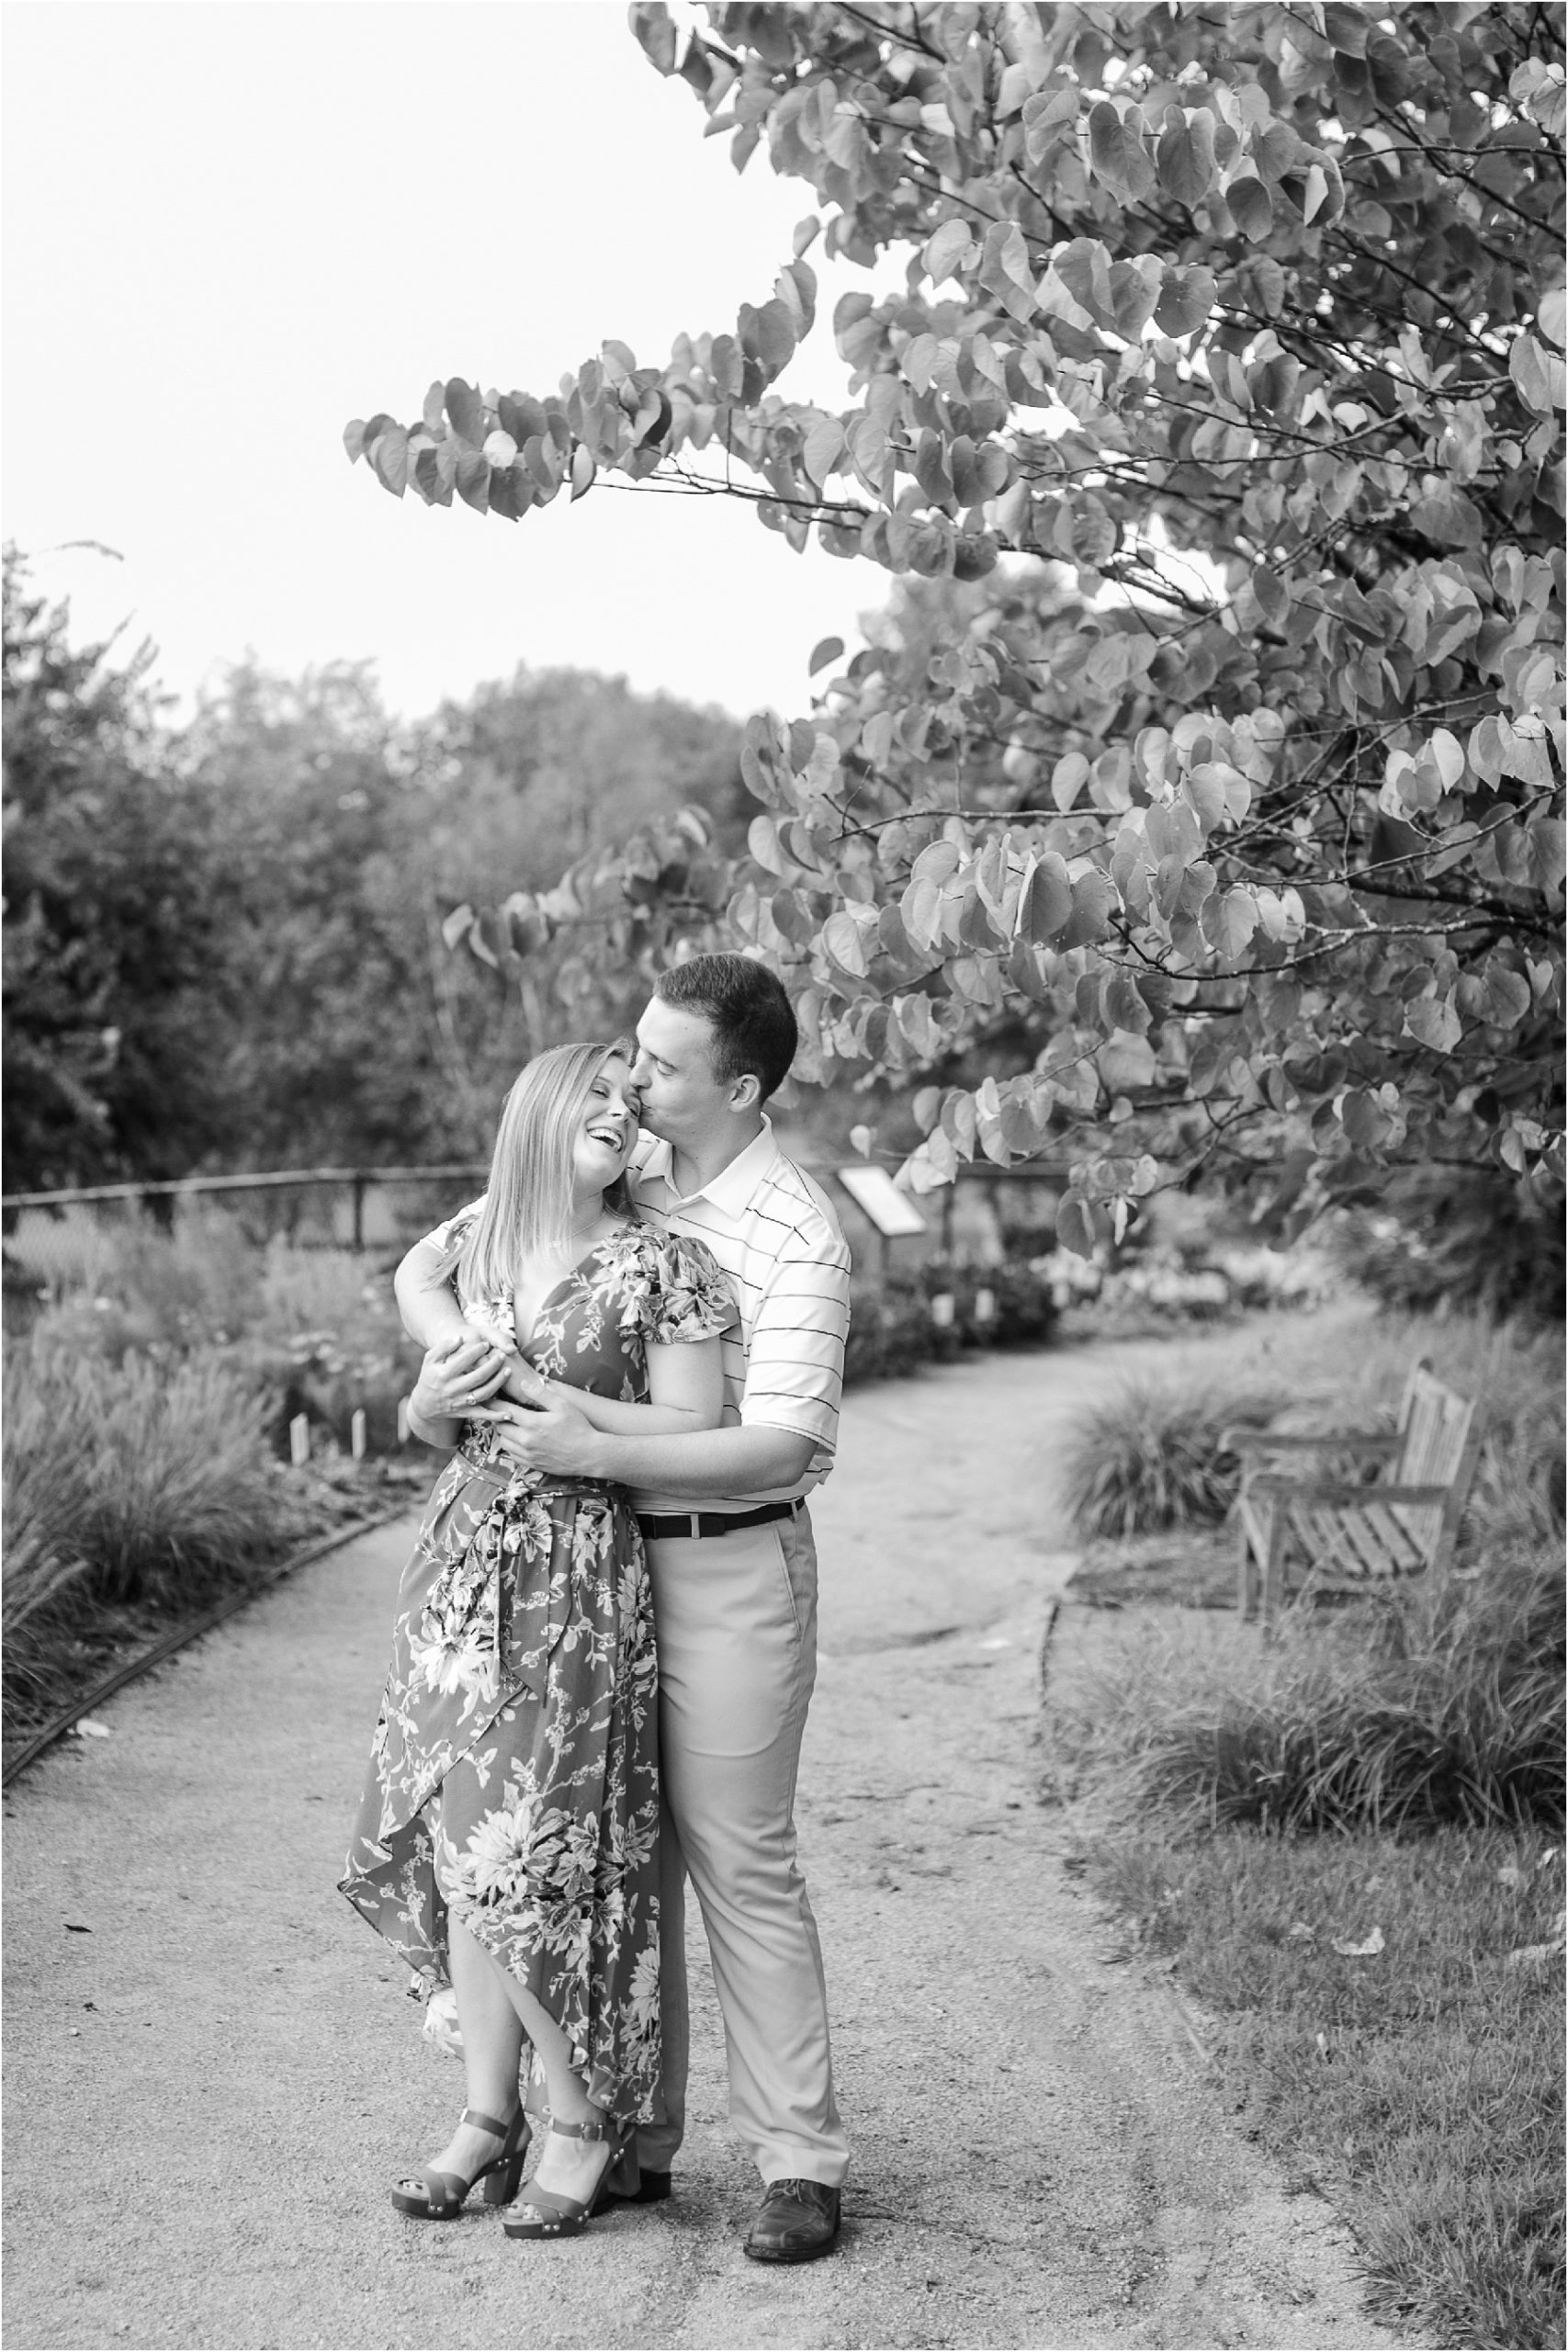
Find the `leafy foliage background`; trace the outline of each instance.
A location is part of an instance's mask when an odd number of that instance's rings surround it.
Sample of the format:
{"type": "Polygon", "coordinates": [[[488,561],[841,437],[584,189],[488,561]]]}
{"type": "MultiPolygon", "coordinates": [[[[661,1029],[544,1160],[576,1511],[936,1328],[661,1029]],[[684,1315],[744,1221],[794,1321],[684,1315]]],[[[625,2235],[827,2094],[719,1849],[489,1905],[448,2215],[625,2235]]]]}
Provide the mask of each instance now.
{"type": "Polygon", "coordinates": [[[497,870],[542,881],[641,820],[668,825],[688,801],[716,842],[738,847],[745,836],[735,722],[584,673],[519,674],[410,728],[389,719],[367,672],[339,664],[291,682],[241,664],[183,729],[172,726],[151,684],[150,654],[126,661],[112,646],[73,644],[68,609],[40,598],[14,552],[5,571],[6,1189],[25,1190],[217,1169],[437,1162],[488,1155],[500,1096],[529,1052],[569,1037],[618,1033],[649,985],[636,960],[605,965],[568,938],[534,956],[523,990],[442,944],[441,918],[497,870]]]}
{"type": "Polygon", "coordinates": [[[718,865],[702,832],[580,861],[559,884],[466,905],[447,927],[513,978],[558,932],[590,924],[616,956],[670,956],[718,936],[753,947],[788,975],[809,1043],[806,1073],[915,1092],[914,1183],[939,1183],[976,1151],[1005,1161],[1070,1136],[1077,1167],[1058,1231],[1084,1250],[1173,1171],[1269,1180],[1280,1209],[1375,1195],[1392,1165],[1486,1161],[1543,1198],[1560,1182],[1562,831],[1562,11],[1535,5],[987,6],[716,6],[689,38],[656,0],[629,13],[654,67],[683,77],[740,168],[758,151],[815,197],[769,298],[648,367],[615,339],[543,397],[437,380],[412,425],[382,410],[346,430],[384,488],[515,520],[611,470],[654,487],[748,499],[787,544],[866,559],[904,582],[907,628],[853,655],[829,642],[810,717],[750,722],[743,772],[759,802],[746,858],[718,865]],[[849,397],[833,412],[773,390],[815,317],[817,239],[856,262],[904,254],[904,288],[843,297],[831,322],[849,397]]]}

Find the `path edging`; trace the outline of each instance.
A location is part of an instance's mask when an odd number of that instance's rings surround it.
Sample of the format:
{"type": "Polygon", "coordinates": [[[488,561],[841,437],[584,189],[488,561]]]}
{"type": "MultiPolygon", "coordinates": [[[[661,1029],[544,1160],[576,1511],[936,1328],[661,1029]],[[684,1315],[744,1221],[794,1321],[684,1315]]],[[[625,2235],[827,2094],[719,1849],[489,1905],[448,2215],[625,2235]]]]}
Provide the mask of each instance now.
{"type": "Polygon", "coordinates": [[[148,1649],[100,1679],[32,1736],[17,1754],[0,1766],[0,1788],[8,1788],[50,1747],[83,1718],[133,1680],[197,1640],[293,1574],[365,1533],[404,1517],[412,1506],[406,1503],[371,1515],[292,1555],[258,1581],[228,1597],[195,1621],[175,1628],[148,1649]]]}

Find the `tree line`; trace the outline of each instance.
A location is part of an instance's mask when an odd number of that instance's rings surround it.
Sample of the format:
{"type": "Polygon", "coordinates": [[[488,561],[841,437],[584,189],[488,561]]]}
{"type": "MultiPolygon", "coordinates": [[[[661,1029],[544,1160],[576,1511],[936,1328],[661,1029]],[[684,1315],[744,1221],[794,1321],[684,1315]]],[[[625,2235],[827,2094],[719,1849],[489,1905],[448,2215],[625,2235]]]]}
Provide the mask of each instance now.
{"type": "Polygon", "coordinates": [[[634,958],[610,966],[569,937],[533,958],[523,989],[445,943],[442,925],[456,905],[484,894],[496,869],[545,890],[570,863],[640,838],[656,878],[667,837],[683,842],[698,820],[730,853],[743,845],[747,818],[735,721],[582,672],[519,673],[412,725],[389,717],[367,667],[334,664],[291,680],[243,662],[177,726],[157,689],[152,656],[73,641],[68,605],[48,600],[13,549],[4,570],[6,1190],[306,1165],[414,1163],[486,1155],[500,1094],[528,1053],[566,1037],[617,1032],[636,1010],[651,977],[634,958]]]}

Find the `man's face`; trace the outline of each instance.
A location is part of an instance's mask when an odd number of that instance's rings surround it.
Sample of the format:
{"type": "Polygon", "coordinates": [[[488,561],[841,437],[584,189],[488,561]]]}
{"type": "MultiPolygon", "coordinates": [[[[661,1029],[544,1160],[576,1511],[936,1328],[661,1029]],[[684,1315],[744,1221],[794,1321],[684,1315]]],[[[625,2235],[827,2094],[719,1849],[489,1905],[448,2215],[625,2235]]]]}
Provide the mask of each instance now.
{"type": "Polygon", "coordinates": [[[650,1134],[679,1145],[705,1137],[727,1114],[730,1089],[715,1079],[712,1063],[713,1025],[705,1015],[668,1004],[657,997],[652,998],[637,1026],[637,1055],[631,1080],[641,1102],[641,1124],[650,1134]]]}

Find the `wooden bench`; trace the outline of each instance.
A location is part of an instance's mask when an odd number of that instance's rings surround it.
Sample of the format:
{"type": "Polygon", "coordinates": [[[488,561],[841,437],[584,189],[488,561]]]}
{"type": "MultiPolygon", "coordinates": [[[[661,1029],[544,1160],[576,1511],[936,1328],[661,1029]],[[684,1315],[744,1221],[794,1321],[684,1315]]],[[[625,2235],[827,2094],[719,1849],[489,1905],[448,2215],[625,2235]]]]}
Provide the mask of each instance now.
{"type": "Polygon", "coordinates": [[[1240,1541],[1238,1607],[1245,1620],[1259,1607],[1265,1631],[1273,1628],[1285,1595],[1287,1571],[1305,1563],[1299,1593],[1358,1594],[1383,1588],[1394,1577],[1448,1567],[1479,1455],[1483,1418],[1475,1400],[1463,1398],[1435,1377],[1422,1361],[1414,1366],[1404,1392],[1396,1430],[1385,1434],[1328,1433],[1303,1436],[1227,1430],[1221,1444],[1242,1458],[1243,1482],[1237,1504],[1240,1541]],[[1382,1464],[1379,1477],[1369,1483],[1320,1475],[1313,1467],[1314,1458],[1382,1464]]]}

